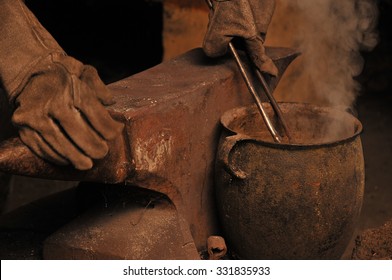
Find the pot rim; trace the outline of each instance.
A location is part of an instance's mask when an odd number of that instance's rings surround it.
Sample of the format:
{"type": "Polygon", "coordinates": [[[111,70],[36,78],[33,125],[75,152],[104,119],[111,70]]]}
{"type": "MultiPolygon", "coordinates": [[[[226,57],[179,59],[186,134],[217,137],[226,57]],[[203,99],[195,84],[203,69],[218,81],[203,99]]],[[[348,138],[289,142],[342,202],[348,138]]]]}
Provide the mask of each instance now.
{"type": "MultiPolygon", "coordinates": [[[[326,112],[334,112],[345,115],[348,118],[352,120],[355,127],[355,131],[352,135],[340,139],[335,141],[331,141],[301,144],[296,143],[292,143],[282,142],[284,143],[273,142],[272,136],[270,141],[252,136],[239,132],[237,132],[230,127],[230,123],[238,116],[246,113],[253,112],[258,110],[256,105],[254,104],[244,106],[236,107],[227,111],[221,116],[220,121],[223,127],[234,135],[242,135],[246,139],[260,143],[266,146],[279,148],[294,149],[305,149],[325,147],[334,146],[352,141],[356,138],[363,132],[363,128],[362,124],[355,116],[348,112],[337,107],[329,106],[322,106],[310,103],[298,102],[278,102],[279,105],[294,105],[298,107],[301,106],[326,112]]],[[[268,102],[263,102],[262,104],[270,106],[268,102]]]]}

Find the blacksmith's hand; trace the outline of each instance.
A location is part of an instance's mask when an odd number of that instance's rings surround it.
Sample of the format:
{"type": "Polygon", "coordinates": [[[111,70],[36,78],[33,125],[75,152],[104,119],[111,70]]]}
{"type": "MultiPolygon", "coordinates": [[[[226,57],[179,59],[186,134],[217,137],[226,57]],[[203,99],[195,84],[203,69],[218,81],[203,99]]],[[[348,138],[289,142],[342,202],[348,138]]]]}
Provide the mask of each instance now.
{"type": "Polygon", "coordinates": [[[13,124],[18,127],[21,140],[37,155],[56,164],[65,165],[72,164],[76,169],[85,170],[93,167],[93,160],[103,158],[108,152],[108,142],[120,134],[124,125],[114,120],[104,106],[112,103],[112,97],[108,90],[99,77],[96,70],[91,66],[84,65],[76,59],[66,55],[64,51],[21,0],[0,0],[0,76],[1,82],[10,103],[14,110],[12,118],[13,124]]]}
{"type": "Polygon", "coordinates": [[[251,60],[254,64],[261,72],[269,74],[273,76],[277,76],[278,70],[271,58],[267,56],[265,52],[264,41],[265,36],[275,8],[275,0],[212,0],[213,7],[210,12],[209,25],[203,43],[203,48],[206,54],[211,57],[217,57],[226,54],[229,42],[236,37],[244,38],[246,48],[251,60]]]}
{"type": "Polygon", "coordinates": [[[107,141],[114,139],[123,130],[123,125],[113,120],[103,105],[108,105],[112,103],[112,97],[108,90],[100,79],[94,67],[84,65],[72,57],[55,54],[48,57],[47,64],[41,65],[40,70],[29,81],[15,99],[16,108],[12,118],[13,123],[18,127],[21,140],[39,156],[57,164],[66,165],[70,163],[80,170],[90,169],[93,164],[92,160],[102,158],[107,154],[109,149],[107,141]]]}

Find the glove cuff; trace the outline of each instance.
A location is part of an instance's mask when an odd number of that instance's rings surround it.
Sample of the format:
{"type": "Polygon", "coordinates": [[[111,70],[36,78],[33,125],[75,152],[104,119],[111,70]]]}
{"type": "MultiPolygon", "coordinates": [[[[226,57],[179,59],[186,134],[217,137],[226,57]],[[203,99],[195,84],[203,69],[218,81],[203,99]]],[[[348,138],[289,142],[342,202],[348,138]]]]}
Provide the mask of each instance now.
{"type": "Polygon", "coordinates": [[[13,104],[20,93],[21,93],[32,77],[40,74],[50,70],[50,65],[52,64],[61,57],[67,56],[63,53],[57,52],[53,52],[55,53],[50,53],[43,57],[38,57],[18,73],[18,75],[9,83],[4,85],[4,87],[7,92],[9,102],[13,104]]]}
{"type": "Polygon", "coordinates": [[[36,18],[20,0],[0,0],[0,61],[0,76],[2,84],[8,95],[9,101],[13,101],[29,80],[31,76],[37,73],[37,68],[42,70],[42,66],[50,60],[53,54],[66,54],[51,35],[45,29],[36,18]]]}

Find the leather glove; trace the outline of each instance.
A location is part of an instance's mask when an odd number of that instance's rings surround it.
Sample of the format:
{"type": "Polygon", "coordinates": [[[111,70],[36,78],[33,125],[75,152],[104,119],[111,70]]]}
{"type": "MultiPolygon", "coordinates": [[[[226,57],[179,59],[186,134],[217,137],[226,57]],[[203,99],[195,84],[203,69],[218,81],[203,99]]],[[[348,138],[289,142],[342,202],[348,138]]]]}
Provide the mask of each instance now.
{"type": "Polygon", "coordinates": [[[211,57],[216,57],[224,55],[227,51],[229,42],[236,37],[244,38],[246,48],[251,60],[260,71],[274,76],[278,76],[278,69],[270,58],[265,54],[264,39],[275,8],[275,0],[212,0],[213,6],[210,12],[210,16],[208,28],[203,43],[203,48],[206,54],[211,57]]]}
{"type": "Polygon", "coordinates": [[[15,108],[12,118],[12,123],[19,128],[19,135],[21,139],[34,153],[43,158],[60,165],[72,164],[76,169],[85,170],[91,168],[93,164],[93,159],[103,158],[109,150],[107,142],[119,135],[123,128],[123,124],[114,121],[104,106],[112,103],[111,95],[92,66],[85,65],[73,58],[66,55],[57,43],[20,0],[0,0],[0,57],[0,76],[10,102],[15,108]]]}

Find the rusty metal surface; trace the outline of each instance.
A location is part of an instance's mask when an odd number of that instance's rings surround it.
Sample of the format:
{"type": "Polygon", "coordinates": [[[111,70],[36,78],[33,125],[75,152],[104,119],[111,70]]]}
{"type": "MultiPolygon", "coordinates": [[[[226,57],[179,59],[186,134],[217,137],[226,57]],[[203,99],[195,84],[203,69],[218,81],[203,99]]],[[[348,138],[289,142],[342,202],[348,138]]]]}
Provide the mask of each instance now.
{"type": "MultiPolygon", "coordinates": [[[[97,163],[92,170],[82,172],[69,169],[56,167],[37,158],[23,145],[17,140],[10,140],[0,146],[0,169],[10,173],[52,179],[88,181],[137,186],[165,194],[175,206],[178,215],[185,221],[186,227],[182,227],[183,235],[190,233],[198,250],[204,249],[208,237],[217,231],[215,208],[213,196],[213,173],[215,154],[219,137],[219,120],[224,111],[234,107],[251,103],[250,99],[234,63],[228,58],[213,61],[206,58],[199,48],[170,61],[161,64],[146,71],[110,85],[116,101],[110,108],[112,116],[126,125],[123,136],[111,144],[111,151],[108,157],[97,163]]],[[[267,51],[282,73],[293,59],[298,55],[295,51],[283,48],[271,48],[267,51]]],[[[275,87],[280,77],[267,81],[271,88],[275,87]]]]}
{"type": "Polygon", "coordinates": [[[28,176],[39,178],[62,180],[77,181],[81,180],[86,181],[98,181],[103,183],[120,182],[124,182],[126,178],[129,174],[131,169],[131,164],[125,153],[125,145],[123,136],[109,142],[111,148],[107,156],[103,159],[95,161],[95,165],[93,169],[86,171],[77,170],[70,166],[57,166],[49,163],[38,157],[34,154],[21,142],[19,138],[12,138],[0,143],[0,160],[2,167],[0,169],[9,174],[28,176]]]}
{"type": "Polygon", "coordinates": [[[362,204],[364,187],[364,162],[359,134],[362,129],[360,122],[351,115],[331,108],[322,108],[307,104],[285,103],[280,105],[288,120],[290,127],[294,128],[293,143],[274,143],[266,128],[260,128],[255,107],[249,107],[231,110],[222,117],[222,121],[227,129],[222,135],[216,171],[217,185],[217,205],[220,219],[229,248],[242,258],[251,259],[336,259],[340,258],[349,242],[357,222],[362,204]],[[332,125],[333,134],[325,136],[330,129],[327,125],[332,125]]]}
{"type": "Polygon", "coordinates": [[[72,221],[59,231],[45,240],[43,254],[45,259],[127,259],[131,260],[152,259],[198,259],[199,255],[191,236],[183,235],[182,223],[175,208],[164,195],[139,189],[130,189],[123,186],[110,186],[96,186],[102,194],[102,201],[72,221]]]}

